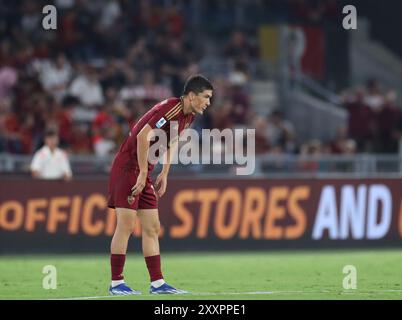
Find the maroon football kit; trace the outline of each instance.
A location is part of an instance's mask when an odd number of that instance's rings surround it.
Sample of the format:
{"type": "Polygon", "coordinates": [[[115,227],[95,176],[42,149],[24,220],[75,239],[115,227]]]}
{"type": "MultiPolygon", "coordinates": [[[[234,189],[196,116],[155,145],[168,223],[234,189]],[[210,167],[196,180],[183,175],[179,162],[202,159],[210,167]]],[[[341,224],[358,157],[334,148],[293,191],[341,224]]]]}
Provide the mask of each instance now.
{"type": "MultiPolygon", "coordinates": [[[[178,135],[193,122],[195,116],[191,113],[184,116],[183,109],[183,102],[182,98],[172,97],[156,104],[146,113],[142,116],[139,120],[131,129],[128,136],[121,145],[117,154],[114,159],[110,174],[109,183],[109,189],[108,206],[111,208],[127,208],[135,210],[140,209],[156,209],[158,206],[158,199],[151,179],[150,174],[154,167],[154,165],[148,162],[148,174],[145,187],[139,195],[133,198],[131,189],[136,183],[140,171],[138,163],[137,152],[137,135],[147,123],[153,129],[159,129],[164,130],[168,138],[168,143],[170,140],[170,129],[172,120],[178,122],[178,135]]],[[[154,144],[151,141],[150,145],[154,144]]]]}

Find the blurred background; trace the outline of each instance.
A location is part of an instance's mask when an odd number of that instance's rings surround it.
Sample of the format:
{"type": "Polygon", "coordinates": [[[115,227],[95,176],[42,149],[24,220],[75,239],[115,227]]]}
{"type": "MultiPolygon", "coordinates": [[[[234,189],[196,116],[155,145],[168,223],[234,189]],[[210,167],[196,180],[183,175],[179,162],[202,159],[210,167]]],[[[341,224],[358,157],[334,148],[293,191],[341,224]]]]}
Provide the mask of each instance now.
{"type": "MultiPolygon", "coordinates": [[[[215,89],[211,105],[202,117],[197,116],[193,126],[199,133],[203,129],[255,129],[256,152],[254,173],[250,176],[236,176],[237,165],[172,165],[166,194],[159,201],[161,250],[168,281],[192,292],[212,292],[209,298],[265,299],[283,293],[285,298],[325,298],[342,299],[344,265],[358,268],[360,296],[348,295],[350,299],[401,298],[401,251],[385,251],[386,247],[402,247],[402,80],[401,1],[287,0],[35,0],[0,0],[0,298],[29,299],[104,296],[109,282],[109,250],[116,223],[114,211],[107,208],[108,175],[113,157],[132,125],[157,102],[181,94],[184,82],[189,75],[200,73],[210,78],[215,89]],[[59,267],[59,290],[44,290],[41,285],[46,265],[59,267]],[[57,11],[56,30],[44,30],[44,5],[54,5],[57,11]],[[344,30],[345,5],[354,5],[357,10],[357,30],[344,30]],[[320,249],[305,253],[300,249],[320,249]]],[[[146,293],[148,284],[141,252],[141,227],[137,221],[129,247],[127,278],[146,293]]],[[[211,152],[217,156],[232,149],[223,141],[214,141],[211,152]]]]}
{"type": "MultiPolygon", "coordinates": [[[[22,0],[0,2],[0,230],[4,240],[0,251],[105,251],[113,234],[115,217],[106,207],[108,174],[113,157],[132,125],[154,104],[171,96],[181,96],[185,78],[199,72],[210,78],[215,88],[211,106],[202,117],[197,117],[193,127],[200,132],[204,129],[255,129],[256,139],[255,172],[250,176],[235,175],[236,165],[172,165],[170,175],[172,182],[160,204],[167,248],[207,249],[212,242],[220,248],[267,248],[288,246],[279,240],[298,240],[290,244],[295,247],[320,244],[317,239],[329,240],[326,245],[350,245],[351,242],[331,243],[333,239],[352,240],[377,239],[379,244],[398,244],[402,236],[400,178],[402,171],[402,43],[395,32],[401,29],[400,2],[388,0],[386,6],[377,1],[301,0],[202,1],[146,0],[77,0],[35,1],[22,0]],[[57,8],[57,30],[46,30],[42,27],[43,7],[51,3],[57,8]],[[357,30],[343,29],[344,6],[351,4],[357,8],[357,30]],[[48,162],[42,146],[59,146],[58,155],[48,162]],[[326,219],[330,214],[336,215],[330,224],[326,219]],[[338,217],[343,229],[338,231],[338,217]]],[[[227,146],[223,140],[214,142],[211,153],[225,153],[227,146]]]]}
{"type": "MultiPolygon", "coordinates": [[[[198,0],[180,1],[167,0],[153,1],[104,0],[96,1],[74,0],[53,1],[1,1],[0,22],[0,174],[28,175],[32,156],[43,144],[45,130],[50,127],[59,131],[60,147],[68,153],[74,177],[107,173],[112,158],[133,123],[155,103],[172,95],[180,96],[185,78],[198,72],[210,77],[215,87],[213,103],[205,116],[197,118],[194,128],[256,128],[257,175],[270,176],[284,175],[351,174],[358,176],[400,173],[400,139],[402,131],[401,103],[402,63],[402,45],[395,34],[401,23],[397,13],[400,6],[397,1],[387,1],[388,6],[382,6],[376,1],[305,0],[203,1],[198,0]],[[57,7],[57,30],[43,30],[42,25],[42,7],[52,3],[57,7]],[[357,8],[358,19],[357,30],[345,30],[342,26],[344,5],[354,3],[357,8]]],[[[231,174],[230,165],[173,166],[171,174],[231,174]]],[[[222,152],[221,145],[216,145],[212,152],[222,152]]]]}

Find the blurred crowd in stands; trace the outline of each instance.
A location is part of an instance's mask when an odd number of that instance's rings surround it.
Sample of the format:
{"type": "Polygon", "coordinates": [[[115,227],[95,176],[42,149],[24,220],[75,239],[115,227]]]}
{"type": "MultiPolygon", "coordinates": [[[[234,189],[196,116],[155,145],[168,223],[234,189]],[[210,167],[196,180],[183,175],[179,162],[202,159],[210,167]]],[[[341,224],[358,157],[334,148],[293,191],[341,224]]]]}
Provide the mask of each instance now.
{"type": "Polygon", "coordinates": [[[402,138],[402,109],[397,103],[397,92],[393,89],[383,88],[377,79],[369,79],[365,85],[360,87],[347,90],[342,94],[343,104],[349,114],[348,130],[344,133],[355,141],[359,152],[378,153],[398,153],[399,140],[402,138]]]}
{"type": "Polygon", "coordinates": [[[394,143],[402,133],[400,117],[394,104],[395,98],[392,91],[383,94],[375,82],[370,82],[365,89],[345,94],[345,105],[350,114],[349,128],[341,128],[333,141],[324,144],[317,140],[301,143],[298,139],[293,124],[286,119],[280,111],[275,110],[266,117],[257,114],[252,110],[249,83],[251,78],[250,65],[258,56],[258,48],[250,31],[244,28],[233,28],[234,16],[239,26],[251,20],[243,16],[253,14],[257,23],[267,5],[276,12],[275,17],[313,22],[337,17],[337,1],[249,1],[241,7],[245,10],[236,13],[228,1],[218,1],[215,6],[206,1],[101,0],[97,1],[71,0],[54,0],[58,13],[58,30],[44,30],[41,25],[43,16],[41,9],[46,2],[23,0],[2,2],[0,33],[6,35],[0,38],[0,152],[31,154],[42,146],[45,129],[52,128],[58,131],[61,146],[71,154],[94,154],[98,156],[112,155],[126,135],[130,126],[155,103],[171,96],[180,96],[185,79],[190,75],[200,72],[200,62],[204,53],[204,41],[210,34],[200,32],[199,25],[211,26],[202,19],[207,16],[218,23],[231,25],[231,33],[216,53],[229,61],[230,69],[225,74],[208,73],[215,87],[212,105],[204,117],[197,117],[194,128],[256,128],[256,154],[291,154],[295,153],[310,154],[321,153],[350,154],[358,151],[395,152],[394,143]]]}
{"type": "MultiPolygon", "coordinates": [[[[41,25],[43,16],[41,10],[43,3],[26,0],[6,3],[2,9],[5,14],[4,34],[8,36],[0,38],[0,152],[31,154],[41,146],[45,129],[51,127],[58,130],[62,147],[74,154],[95,154],[100,156],[114,153],[133,123],[155,103],[171,96],[180,96],[186,78],[190,75],[200,72],[198,63],[203,54],[201,41],[191,32],[189,16],[185,11],[184,2],[167,4],[160,1],[128,1],[106,0],[101,1],[61,0],[55,1],[58,12],[58,30],[44,30],[41,25]]],[[[231,68],[227,74],[214,75],[212,80],[217,88],[214,99],[214,109],[237,110],[229,121],[246,124],[248,120],[247,113],[250,107],[249,93],[246,85],[250,76],[247,69],[248,61],[257,56],[258,51],[239,30],[234,33],[221,48],[219,53],[231,61],[231,68]]],[[[208,117],[199,121],[198,128],[206,128],[220,123],[218,112],[212,111],[208,117]]]]}
{"type": "Polygon", "coordinates": [[[377,79],[371,78],[363,85],[345,90],[341,93],[342,105],[348,113],[348,121],[346,127],[339,127],[336,135],[333,140],[327,142],[316,140],[308,141],[302,144],[300,153],[308,155],[339,154],[351,155],[359,153],[396,154],[399,150],[399,146],[402,136],[402,109],[397,102],[397,94],[394,88],[384,88],[377,79]]]}

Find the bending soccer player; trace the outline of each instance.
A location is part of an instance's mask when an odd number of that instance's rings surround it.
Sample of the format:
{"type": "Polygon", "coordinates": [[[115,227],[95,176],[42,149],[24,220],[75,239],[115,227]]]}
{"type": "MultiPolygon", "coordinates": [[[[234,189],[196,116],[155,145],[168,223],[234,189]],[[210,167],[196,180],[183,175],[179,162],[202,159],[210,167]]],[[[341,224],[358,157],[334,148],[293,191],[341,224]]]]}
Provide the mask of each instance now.
{"type": "Polygon", "coordinates": [[[140,294],[140,292],[132,289],[125,283],[123,273],[128,242],[133,231],[136,215],[140,219],[142,230],[142,248],[151,283],[150,288],[150,293],[159,294],[175,294],[186,293],[167,284],[164,280],[161,269],[161,262],[158,236],[160,228],[158,209],[158,198],[162,197],[166,190],[168,173],[172,156],[171,149],[167,146],[167,161],[163,163],[163,168],[155,182],[156,192],[153,186],[150,175],[154,165],[148,161],[148,155],[151,142],[149,138],[157,128],[165,131],[168,138],[172,120],[177,122],[179,134],[193,122],[195,114],[201,114],[210,104],[213,88],[209,80],[199,74],[188,78],[184,86],[183,96],[179,98],[173,97],[165,100],[157,104],[146,113],[139,120],[131,129],[128,136],[122,144],[113,162],[109,182],[109,193],[108,206],[115,209],[117,217],[117,224],[111,244],[111,265],[112,281],[108,292],[112,295],[119,295],[140,294]]]}

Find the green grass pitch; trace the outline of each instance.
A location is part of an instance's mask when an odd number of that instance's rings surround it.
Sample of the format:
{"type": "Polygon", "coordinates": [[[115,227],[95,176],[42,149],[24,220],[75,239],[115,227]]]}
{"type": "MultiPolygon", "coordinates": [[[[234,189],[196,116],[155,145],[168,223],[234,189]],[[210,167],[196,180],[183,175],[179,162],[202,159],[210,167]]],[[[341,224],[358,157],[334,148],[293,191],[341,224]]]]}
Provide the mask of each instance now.
{"type": "Polygon", "coordinates": [[[187,295],[170,295],[156,296],[148,294],[149,280],[144,260],[140,254],[129,254],[126,261],[125,274],[126,282],[135,289],[143,292],[142,296],[108,297],[109,276],[109,255],[66,255],[0,256],[0,299],[121,299],[135,300],[148,299],[204,299],[208,300],[219,299],[237,300],[244,299],[402,299],[402,250],[338,250],[318,251],[286,251],[282,252],[272,251],[221,253],[166,253],[162,255],[163,271],[166,280],[173,285],[191,292],[187,295]],[[46,265],[55,265],[57,272],[57,289],[44,289],[42,285],[43,279],[46,275],[41,272],[46,265]],[[354,265],[357,271],[357,289],[344,290],[342,283],[345,276],[343,269],[345,265],[354,265]]]}

